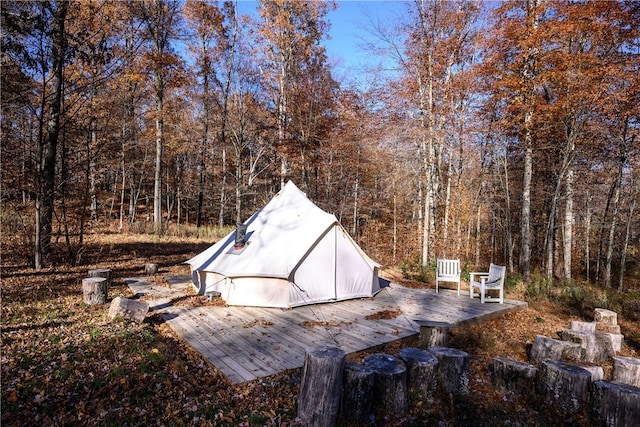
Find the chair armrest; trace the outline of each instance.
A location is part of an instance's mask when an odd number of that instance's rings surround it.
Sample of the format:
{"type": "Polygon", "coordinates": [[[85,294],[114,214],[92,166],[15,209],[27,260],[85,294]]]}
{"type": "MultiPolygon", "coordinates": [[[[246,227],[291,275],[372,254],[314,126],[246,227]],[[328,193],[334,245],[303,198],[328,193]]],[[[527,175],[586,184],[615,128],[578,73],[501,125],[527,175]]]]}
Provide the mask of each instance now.
{"type": "Polygon", "coordinates": [[[479,281],[481,277],[483,277],[488,278],[489,274],[488,272],[469,272],[470,282],[479,281]],[[474,279],[474,276],[478,276],[478,279],[474,279]]]}

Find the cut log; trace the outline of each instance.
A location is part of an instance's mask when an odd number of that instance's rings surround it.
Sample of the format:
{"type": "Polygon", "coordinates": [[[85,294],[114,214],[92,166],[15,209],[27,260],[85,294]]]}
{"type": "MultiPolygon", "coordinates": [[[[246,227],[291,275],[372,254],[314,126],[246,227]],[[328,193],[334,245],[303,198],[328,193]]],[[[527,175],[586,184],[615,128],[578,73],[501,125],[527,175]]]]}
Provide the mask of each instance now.
{"type": "Polygon", "coordinates": [[[591,376],[591,382],[601,380],[605,379],[604,378],[604,369],[600,366],[582,366],[582,368],[590,372],[591,376]]]}
{"type": "Polygon", "coordinates": [[[449,329],[455,325],[446,322],[430,321],[421,321],[416,322],[420,325],[419,344],[420,348],[427,349],[431,347],[444,347],[448,346],[448,341],[449,329]]]}
{"type": "Polygon", "coordinates": [[[370,368],[358,363],[349,362],[345,363],[343,383],[342,399],[339,414],[339,425],[365,425],[371,423],[373,415],[373,401],[374,371],[370,368]]]}
{"type": "Polygon", "coordinates": [[[602,348],[608,349],[609,344],[613,352],[612,356],[616,356],[614,355],[622,350],[623,334],[614,334],[605,332],[601,332],[597,331],[596,334],[596,338],[598,342],[598,345],[604,347],[602,348]]]}
{"type": "Polygon", "coordinates": [[[143,321],[149,309],[149,305],[143,302],[119,297],[116,297],[111,303],[108,314],[109,318],[113,319],[119,316],[128,319],[133,320],[139,323],[143,321]]]}
{"type": "Polygon", "coordinates": [[[614,382],[604,381],[596,381],[591,384],[590,393],[591,402],[590,413],[594,425],[624,427],[637,427],[640,419],[640,388],[631,385],[614,382]]]}
{"type": "Polygon", "coordinates": [[[414,405],[427,399],[432,399],[437,385],[437,371],[438,359],[431,353],[422,349],[409,347],[401,349],[398,356],[403,362],[407,369],[407,382],[410,400],[414,405]]]}
{"type": "Polygon", "coordinates": [[[337,422],[342,390],[345,358],[345,351],[335,347],[322,347],[306,351],[298,402],[298,416],[303,423],[308,426],[335,426],[337,422]]]}
{"type": "Polygon", "coordinates": [[[154,263],[146,263],[145,266],[145,274],[157,274],[158,270],[158,265],[154,263]]]}
{"type": "Polygon", "coordinates": [[[437,376],[438,386],[450,398],[456,395],[468,395],[470,390],[470,373],[469,368],[468,353],[456,349],[444,347],[433,347],[428,350],[435,355],[438,360],[438,372],[437,376]]]}
{"type": "Polygon", "coordinates": [[[613,325],[605,323],[597,322],[596,325],[596,331],[603,332],[605,332],[615,334],[621,334],[621,329],[619,325],[613,325]]]}
{"type": "Polygon", "coordinates": [[[495,388],[502,392],[510,392],[520,394],[530,393],[535,384],[535,380],[538,370],[535,366],[521,362],[500,357],[494,357],[493,362],[493,380],[495,388]]]}
{"type": "Polygon", "coordinates": [[[593,322],[576,321],[572,321],[571,320],[569,329],[574,331],[578,331],[588,333],[592,333],[592,334],[596,332],[596,324],[593,322]]]}
{"type": "Polygon", "coordinates": [[[613,357],[613,381],[640,387],[640,359],[629,357],[623,357],[619,356],[617,357],[613,357]]]}
{"type": "Polygon", "coordinates": [[[556,412],[561,415],[574,414],[585,408],[588,402],[589,396],[589,387],[591,383],[591,373],[582,367],[555,360],[544,360],[541,364],[539,368],[537,387],[538,392],[546,404],[547,404],[556,412]]]}
{"type": "Polygon", "coordinates": [[[106,303],[107,299],[107,279],[100,277],[90,277],[82,280],[83,297],[83,301],[87,304],[91,305],[102,304],[106,303]]]}
{"type": "Polygon", "coordinates": [[[92,270],[88,270],[88,277],[92,277],[105,278],[107,281],[107,286],[111,286],[110,275],[111,277],[111,270],[109,269],[90,269],[92,270]]]}
{"type": "Polygon", "coordinates": [[[405,414],[408,410],[407,381],[407,375],[406,368],[402,361],[393,356],[379,353],[367,356],[364,360],[364,365],[374,371],[374,391],[373,396],[374,410],[376,414],[378,423],[386,417],[393,419],[397,418],[405,414]]]}
{"type": "Polygon", "coordinates": [[[559,334],[562,341],[579,344],[582,350],[579,360],[585,362],[591,362],[591,360],[595,351],[596,341],[595,334],[575,329],[569,329],[563,331],[559,334]]]}
{"type": "Polygon", "coordinates": [[[601,308],[596,308],[594,314],[594,321],[611,325],[617,325],[617,313],[613,311],[601,308]]]}
{"type": "Polygon", "coordinates": [[[563,359],[580,360],[582,349],[580,344],[550,338],[545,336],[537,335],[531,350],[530,360],[534,365],[538,365],[544,360],[559,360],[563,359]]]}

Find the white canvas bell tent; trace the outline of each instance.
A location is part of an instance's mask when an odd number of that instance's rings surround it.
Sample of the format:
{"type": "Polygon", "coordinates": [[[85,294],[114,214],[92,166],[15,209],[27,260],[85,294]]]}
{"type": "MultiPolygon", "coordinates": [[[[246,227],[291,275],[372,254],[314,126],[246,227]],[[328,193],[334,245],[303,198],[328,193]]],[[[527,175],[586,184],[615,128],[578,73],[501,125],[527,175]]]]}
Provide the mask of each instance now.
{"type": "Polygon", "coordinates": [[[237,242],[235,230],[205,251],[186,262],[190,265],[195,288],[201,294],[217,291],[228,305],[238,305],[274,307],[291,307],[316,303],[374,296],[380,289],[380,281],[378,277],[379,264],[370,259],[348,234],[333,215],[325,212],[309,200],[306,195],[290,180],[277,195],[245,222],[247,234],[237,242]]]}

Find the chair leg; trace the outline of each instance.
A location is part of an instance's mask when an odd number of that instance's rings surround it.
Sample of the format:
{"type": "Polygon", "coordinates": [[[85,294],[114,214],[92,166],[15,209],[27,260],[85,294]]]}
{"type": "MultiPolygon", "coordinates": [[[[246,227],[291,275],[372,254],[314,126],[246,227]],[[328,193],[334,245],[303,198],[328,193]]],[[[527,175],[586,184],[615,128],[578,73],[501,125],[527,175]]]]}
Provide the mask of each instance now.
{"type": "Polygon", "coordinates": [[[485,302],[485,291],[484,287],[481,287],[480,290],[480,295],[481,303],[484,304],[485,302]]]}

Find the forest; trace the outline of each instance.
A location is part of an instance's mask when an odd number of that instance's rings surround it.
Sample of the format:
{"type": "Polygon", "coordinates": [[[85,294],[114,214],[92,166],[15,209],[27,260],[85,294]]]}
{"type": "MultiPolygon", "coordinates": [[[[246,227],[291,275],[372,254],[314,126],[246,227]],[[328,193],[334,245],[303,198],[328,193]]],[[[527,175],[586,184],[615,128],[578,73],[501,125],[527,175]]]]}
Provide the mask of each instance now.
{"type": "Polygon", "coordinates": [[[383,264],[417,268],[430,265],[439,257],[456,257],[473,266],[501,263],[526,280],[536,273],[549,281],[583,279],[604,287],[624,289],[624,275],[637,270],[639,235],[640,4],[630,1],[575,1],[529,0],[501,2],[407,0],[403,14],[388,22],[372,19],[365,31],[378,42],[367,47],[371,67],[354,78],[336,78],[323,43],[330,27],[329,13],[341,5],[331,1],[258,0],[255,14],[239,14],[234,1],[55,1],[2,1],[2,234],[13,236],[24,263],[37,270],[80,260],[86,236],[100,224],[110,224],[120,233],[178,234],[231,226],[246,220],[290,179],[323,209],[335,215],[369,255],[383,264]]]}

